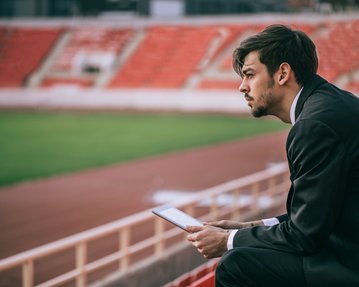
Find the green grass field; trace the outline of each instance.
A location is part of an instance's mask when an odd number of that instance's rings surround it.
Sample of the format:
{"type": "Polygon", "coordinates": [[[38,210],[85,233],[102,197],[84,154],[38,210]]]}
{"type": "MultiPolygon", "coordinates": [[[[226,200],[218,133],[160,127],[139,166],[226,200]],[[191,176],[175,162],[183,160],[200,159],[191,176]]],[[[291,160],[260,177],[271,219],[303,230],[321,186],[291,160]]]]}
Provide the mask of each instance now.
{"type": "Polygon", "coordinates": [[[170,115],[166,114],[154,115],[150,114],[78,113],[16,112],[0,112],[0,187],[25,180],[40,178],[58,174],[146,157],[196,147],[227,141],[288,128],[288,127],[277,120],[269,119],[258,119],[219,115],[170,115]]]}

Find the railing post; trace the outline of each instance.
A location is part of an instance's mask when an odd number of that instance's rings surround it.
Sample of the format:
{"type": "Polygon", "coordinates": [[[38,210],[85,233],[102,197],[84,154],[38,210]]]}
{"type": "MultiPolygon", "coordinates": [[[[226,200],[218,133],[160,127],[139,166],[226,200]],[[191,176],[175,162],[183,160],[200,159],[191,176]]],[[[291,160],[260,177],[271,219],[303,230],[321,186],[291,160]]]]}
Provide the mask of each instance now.
{"type": "Polygon", "coordinates": [[[129,263],[129,258],[128,249],[130,242],[130,236],[129,227],[126,227],[121,230],[120,231],[119,235],[120,241],[119,239],[120,250],[124,251],[123,252],[123,256],[120,261],[120,271],[126,271],[128,267],[129,263]]]}
{"type": "Polygon", "coordinates": [[[157,238],[157,242],[155,246],[155,252],[156,256],[158,256],[162,254],[164,249],[163,233],[164,231],[164,220],[160,218],[157,217],[155,220],[155,237],[157,238]]]}
{"type": "Polygon", "coordinates": [[[29,260],[22,264],[22,275],[23,281],[22,283],[23,287],[33,287],[34,281],[34,268],[33,261],[31,260],[29,260]]]}
{"type": "Polygon", "coordinates": [[[87,247],[86,242],[80,242],[76,247],[76,267],[79,273],[76,278],[76,287],[85,287],[86,285],[86,272],[85,268],[87,257],[87,247]]]}
{"type": "Polygon", "coordinates": [[[260,188],[259,187],[259,183],[257,182],[251,185],[251,191],[253,198],[253,202],[252,207],[253,205],[254,212],[258,212],[259,210],[259,192],[260,188]]]}
{"type": "Polygon", "coordinates": [[[276,177],[274,174],[270,179],[269,177],[268,184],[268,192],[270,197],[274,200],[275,194],[276,181],[276,177]]]}
{"type": "Polygon", "coordinates": [[[211,209],[210,207],[211,220],[217,220],[218,218],[218,208],[217,199],[216,195],[212,195],[211,198],[211,209]]]}
{"type": "Polygon", "coordinates": [[[239,189],[235,189],[233,192],[232,210],[232,219],[235,220],[239,220],[240,214],[239,197],[239,193],[240,193],[239,189]]]}

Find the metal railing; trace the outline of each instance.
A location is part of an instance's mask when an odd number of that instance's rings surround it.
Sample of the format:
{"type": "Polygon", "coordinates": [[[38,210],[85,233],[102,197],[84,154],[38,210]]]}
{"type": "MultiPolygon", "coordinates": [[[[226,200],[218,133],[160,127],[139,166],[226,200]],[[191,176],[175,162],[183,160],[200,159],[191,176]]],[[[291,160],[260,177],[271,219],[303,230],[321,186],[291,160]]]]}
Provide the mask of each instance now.
{"type": "MultiPolygon", "coordinates": [[[[117,264],[117,272],[127,272],[136,262],[132,256],[147,250],[146,257],[159,256],[176,243],[184,240],[183,230],[170,225],[162,219],[153,215],[150,209],[113,222],[18,254],[4,259],[0,260],[0,274],[14,268],[22,268],[22,287],[35,287],[35,262],[46,257],[71,249],[75,250],[75,268],[44,282],[37,284],[36,287],[57,286],[74,280],[77,287],[87,286],[89,274],[97,270],[112,264],[117,264]],[[117,251],[92,261],[88,260],[89,245],[92,241],[115,235],[117,236],[117,251]],[[135,227],[145,223],[147,227],[152,225],[151,234],[134,242],[132,235],[135,227]]],[[[223,218],[243,220],[257,214],[261,211],[282,205],[286,196],[289,184],[289,178],[286,164],[278,164],[273,167],[254,174],[213,187],[173,202],[173,205],[203,220],[213,220],[223,218]]]]}

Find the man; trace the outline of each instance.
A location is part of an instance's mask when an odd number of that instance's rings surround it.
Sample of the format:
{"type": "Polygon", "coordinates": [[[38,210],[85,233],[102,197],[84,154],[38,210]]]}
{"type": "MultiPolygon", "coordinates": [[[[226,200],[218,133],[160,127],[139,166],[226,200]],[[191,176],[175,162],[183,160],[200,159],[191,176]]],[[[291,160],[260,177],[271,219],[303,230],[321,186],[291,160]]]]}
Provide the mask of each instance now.
{"type": "Polygon", "coordinates": [[[287,214],[274,218],[245,223],[229,221],[210,222],[203,227],[189,227],[190,234],[187,239],[207,258],[222,256],[216,271],[216,286],[327,286],[359,286],[359,99],[353,95],[334,86],[316,74],[318,62],[314,44],[305,33],[281,25],[271,25],[261,32],[245,40],[235,51],[233,57],[233,67],[243,78],[239,89],[244,95],[254,116],[274,115],[283,121],[293,125],[288,136],[286,148],[290,172],[291,186],[287,200],[287,214]]]}

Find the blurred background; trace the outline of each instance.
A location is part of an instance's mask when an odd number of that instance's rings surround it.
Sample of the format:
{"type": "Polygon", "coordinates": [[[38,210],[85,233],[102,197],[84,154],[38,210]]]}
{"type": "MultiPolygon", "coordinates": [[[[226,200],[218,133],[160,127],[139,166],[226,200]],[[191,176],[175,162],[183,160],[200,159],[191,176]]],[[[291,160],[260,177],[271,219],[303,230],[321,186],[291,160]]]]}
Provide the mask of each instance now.
{"type": "Polygon", "coordinates": [[[358,8],[358,0],[288,0],[284,1],[264,0],[251,1],[251,2],[240,0],[196,0],[192,1],[188,0],[87,0],[28,0],[24,1],[20,0],[3,0],[1,6],[1,16],[6,17],[62,17],[85,16],[102,16],[108,13],[114,13],[117,15],[129,14],[139,16],[164,16],[169,17],[174,16],[239,14],[269,12],[343,12],[351,11],[358,8]]]}
{"type": "Polygon", "coordinates": [[[231,0],[1,0],[0,8],[0,286],[183,286],[213,286],[213,272],[216,261],[205,262],[184,239],[185,233],[157,219],[151,213],[151,208],[169,202],[203,220],[230,218],[242,220],[276,215],[284,211],[287,177],[285,146],[286,136],[290,127],[271,117],[252,119],[247,105],[238,90],[240,79],[232,69],[232,53],[242,40],[274,23],[286,24],[306,32],[316,44],[319,58],[319,74],[340,87],[359,95],[359,0],[257,0],[253,1],[231,0]],[[193,285],[198,279],[211,285],[193,285]]]}

